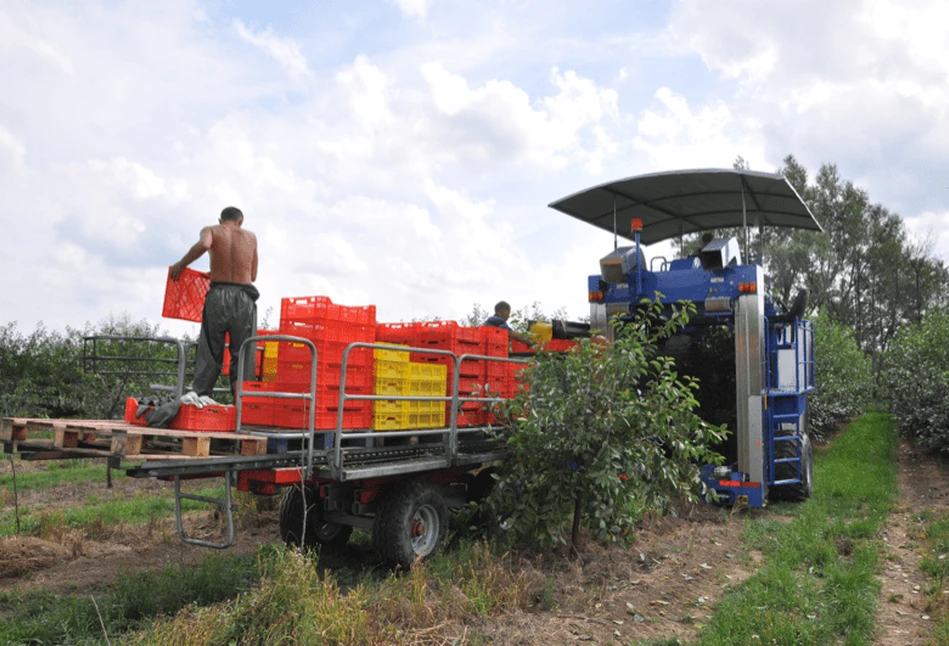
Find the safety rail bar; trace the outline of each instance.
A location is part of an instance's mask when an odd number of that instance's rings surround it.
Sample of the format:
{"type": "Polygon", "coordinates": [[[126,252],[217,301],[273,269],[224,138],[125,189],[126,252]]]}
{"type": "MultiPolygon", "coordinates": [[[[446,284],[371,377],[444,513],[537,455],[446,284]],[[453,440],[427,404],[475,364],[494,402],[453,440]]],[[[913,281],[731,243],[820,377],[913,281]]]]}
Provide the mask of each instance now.
{"type": "MultiPolygon", "coordinates": [[[[275,399],[300,399],[310,401],[308,416],[305,438],[306,447],[302,466],[304,480],[309,479],[313,472],[313,458],[315,438],[316,389],[317,381],[317,363],[318,353],[314,343],[308,339],[291,335],[278,334],[262,336],[252,336],[245,340],[239,349],[238,364],[238,375],[245,375],[244,368],[248,344],[253,343],[256,352],[256,341],[277,342],[281,341],[305,345],[311,352],[310,391],[301,393],[277,392],[253,392],[254,397],[271,397],[275,399]]],[[[243,396],[250,391],[244,390],[244,381],[239,379],[235,390],[236,424],[236,432],[241,432],[243,396]]],[[[301,437],[300,433],[270,432],[251,430],[251,434],[259,435],[274,439],[297,439],[301,437]]]]}
{"type": "Polygon", "coordinates": [[[158,390],[171,390],[179,397],[183,396],[187,362],[188,364],[187,351],[188,344],[181,340],[170,337],[134,337],[118,335],[93,335],[83,337],[83,353],[82,362],[83,370],[98,374],[112,374],[133,376],[137,375],[142,376],[176,376],[176,382],[174,386],[170,386],[159,384],[151,384],[152,388],[158,390]],[[155,357],[140,357],[100,356],[96,354],[98,341],[106,342],[111,341],[148,342],[165,344],[177,346],[178,359],[155,357]],[[177,371],[153,371],[103,370],[99,369],[99,361],[104,362],[109,361],[128,362],[139,361],[151,363],[172,363],[177,365],[177,371]],[[87,356],[87,349],[90,342],[92,346],[92,356],[87,356]]]}
{"type": "MultiPolygon", "coordinates": [[[[338,403],[337,426],[333,449],[329,462],[330,472],[335,479],[341,477],[344,465],[342,418],[346,401],[393,401],[440,401],[452,404],[450,418],[447,428],[437,429],[412,429],[412,432],[386,431],[385,436],[409,436],[448,435],[449,441],[446,447],[446,460],[451,464],[456,463],[458,444],[457,439],[459,432],[468,433],[479,432],[481,427],[459,429],[457,425],[457,416],[462,402],[492,402],[503,401],[502,397],[476,397],[472,396],[460,397],[459,390],[461,363],[466,360],[485,360],[521,364],[526,364],[527,360],[469,354],[456,355],[451,351],[427,348],[415,348],[399,345],[362,342],[351,343],[344,349],[340,377],[340,389],[338,403]],[[358,348],[375,349],[426,354],[450,357],[455,365],[451,396],[376,395],[348,394],[345,388],[349,354],[353,350],[358,348]]],[[[345,433],[347,438],[354,439],[378,437],[378,433],[370,430],[363,432],[358,431],[345,433]]]]}

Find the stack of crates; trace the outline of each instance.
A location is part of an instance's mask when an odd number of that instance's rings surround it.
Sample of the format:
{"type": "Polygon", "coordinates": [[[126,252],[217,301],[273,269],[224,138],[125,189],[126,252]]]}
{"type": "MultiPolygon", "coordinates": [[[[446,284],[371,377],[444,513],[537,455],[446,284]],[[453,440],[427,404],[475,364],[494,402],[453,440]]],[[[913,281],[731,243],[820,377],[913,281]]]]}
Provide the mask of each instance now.
{"type": "MultiPolygon", "coordinates": [[[[375,349],[375,356],[373,393],[377,395],[408,396],[445,396],[447,379],[447,366],[421,362],[411,362],[409,352],[381,349],[375,349]]],[[[445,406],[443,401],[410,401],[394,399],[374,401],[373,410],[373,429],[378,431],[435,428],[445,427],[445,406]]]]}
{"type": "MultiPolygon", "coordinates": [[[[465,354],[476,355],[484,355],[484,339],[481,329],[476,327],[464,327],[454,321],[436,321],[422,324],[419,334],[419,347],[449,351],[460,357],[465,354]]],[[[460,397],[475,396],[484,396],[488,393],[487,382],[487,367],[483,360],[469,360],[461,361],[458,371],[458,392],[460,397]]],[[[478,425],[484,422],[485,402],[462,402],[455,422],[460,426],[478,425]]],[[[450,367],[447,374],[446,393],[450,396],[455,376],[453,368],[454,364],[450,358],[419,353],[413,360],[450,367]]],[[[446,416],[451,413],[451,403],[445,403],[446,416]]]]}
{"type": "MultiPolygon", "coordinates": [[[[315,429],[336,429],[338,417],[342,360],[347,345],[354,342],[374,343],[376,339],[376,306],[345,306],[332,303],[328,296],[282,298],[281,308],[280,333],[305,338],[313,343],[317,352],[317,374],[315,416],[315,429]]],[[[274,387],[277,392],[308,392],[310,387],[312,364],[312,355],[309,346],[303,343],[280,342],[277,352],[277,368],[274,387]]],[[[345,389],[347,394],[371,394],[373,385],[373,355],[370,349],[352,349],[348,355],[345,389]]],[[[306,428],[309,411],[305,400],[277,400],[274,413],[274,426],[288,428],[306,428]]],[[[342,429],[369,428],[372,421],[372,408],[368,400],[346,401],[342,418],[342,429]]]]}
{"type": "MultiPolygon", "coordinates": [[[[412,396],[427,396],[440,397],[445,396],[447,389],[447,365],[417,362],[410,362],[409,383],[408,394],[412,396]]],[[[410,401],[408,411],[408,428],[445,428],[446,414],[446,407],[444,401],[410,401]]]]}
{"type": "MultiPolygon", "coordinates": [[[[382,349],[374,349],[375,362],[373,369],[373,395],[391,395],[395,397],[407,395],[410,365],[408,352],[382,349]]],[[[390,430],[402,430],[408,428],[408,401],[395,399],[373,401],[373,419],[372,428],[377,431],[390,430]]]]}

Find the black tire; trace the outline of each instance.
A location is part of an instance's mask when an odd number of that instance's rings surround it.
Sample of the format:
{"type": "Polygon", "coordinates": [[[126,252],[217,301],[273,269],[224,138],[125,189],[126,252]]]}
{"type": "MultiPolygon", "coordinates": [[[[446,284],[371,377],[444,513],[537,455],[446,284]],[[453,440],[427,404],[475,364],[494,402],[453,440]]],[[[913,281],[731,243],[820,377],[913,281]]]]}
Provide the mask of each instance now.
{"type": "MultiPolygon", "coordinates": [[[[801,482],[796,484],[774,487],[769,496],[775,501],[802,502],[810,498],[813,493],[813,447],[807,432],[802,430],[800,439],[801,455],[801,482]]],[[[797,476],[797,469],[793,463],[785,463],[776,466],[776,480],[793,478],[797,476]]],[[[795,445],[791,442],[779,442],[775,451],[777,458],[795,457],[797,453],[795,445]]]]}
{"type": "Polygon", "coordinates": [[[381,559],[390,567],[400,567],[408,571],[417,559],[425,560],[433,556],[445,542],[449,523],[449,512],[439,487],[426,480],[412,480],[398,485],[387,494],[377,509],[373,530],[374,546],[381,559]]]}
{"type": "Polygon", "coordinates": [[[281,502],[279,517],[279,526],[281,538],[287,545],[299,547],[302,536],[305,543],[304,548],[309,549],[319,545],[325,550],[340,551],[347,543],[353,531],[352,526],[324,522],[324,513],[318,492],[311,487],[306,487],[305,494],[307,506],[305,533],[303,529],[303,509],[304,491],[298,487],[290,487],[281,502]]]}

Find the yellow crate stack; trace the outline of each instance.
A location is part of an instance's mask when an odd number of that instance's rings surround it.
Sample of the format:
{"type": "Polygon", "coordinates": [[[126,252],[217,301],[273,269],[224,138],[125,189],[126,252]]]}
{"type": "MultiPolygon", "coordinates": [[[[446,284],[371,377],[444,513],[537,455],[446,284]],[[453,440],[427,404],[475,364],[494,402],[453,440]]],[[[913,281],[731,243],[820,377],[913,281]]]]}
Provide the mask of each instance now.
{"type": "MultiPolygon", "coordinates": [[[[404,396],[408,394],[410,379],[409,353],[395,350],[374,349],[374,383],[373,394],[380,395],[404,396]]],[[[409,428],[409,402],[398,400],[375,400],[373,404],[373,430],[381,431],[390,430],[401,430],[409,428]]]]}
{"type": "MultiPolygon", "coordinates": [[[[447,391],[447,366],[439,364],[417,363],[412,362],[410,366],[409,395],[416,396],[443,396],[447,391]]],[[[409,406],[409,420],[410,428],[439,428],[445,426],[446,409],[444,401],[410,401],[409,406]]]]}
{"type": "Polygon", "coordinates": [[[278,356],[279,342],[266,342],[264,345],[264,354],[262,362],[262,381],[267,382],[272,382],[276,381],[276,377],[278,364],[278,356]]]}

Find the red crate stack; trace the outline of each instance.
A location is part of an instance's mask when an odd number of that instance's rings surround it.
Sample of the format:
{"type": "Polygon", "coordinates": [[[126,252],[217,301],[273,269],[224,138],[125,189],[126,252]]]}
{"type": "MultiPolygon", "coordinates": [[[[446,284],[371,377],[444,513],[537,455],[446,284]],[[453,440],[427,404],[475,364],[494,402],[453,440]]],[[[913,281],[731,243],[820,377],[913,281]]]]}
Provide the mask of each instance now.
{"type": "Polygon", "coordinates": [[[508,357],[508,348],[509,342],[508,331],[502,328],[491,326],[483,326],[479,328],[481,334],[483,347],[483,355],[495,357],[508,357]]]}
{"type": "MultiPolygon", "coordinates": [[[[346,347],[354,342],[372,343],[376,341],[376,306],[347,306],[334,304],[328,296],[282,298],[280,333],[305,338],[314,344],[317,355],[317,381],[315,419],[315,428],[324,429],[336,427],[342,361],[346,347]]],[[[312,352],[306,343],[281,342],[278,351],[276,386],[277,392],[309,392],[312,372],[312,352]]],[[[347,360],[346,393],[351,394],[371,394],[373,356],[371,348],[355,348],[350,350],[347,360]]],[[[282,400],[275,410],[274,421],[276,426],[292,428],[305,428],[308,423],[308,403],[303,400],[282,400]]],[[[344,411],[343,428],[369,428],[371,424],[371,402],[358,400],[347,402],[344,411]]]]}
{"type": "Polygon", "coordinates": [[[273,426],[274,418],[274,412],[277,400],[272,397],[259,395],[275,392],[275,384],[271,382],[245,381],[241,387],[246,391],[242,398],[241,423],[248,426],[273,426]]]}
{"type": "MultiPolygon", "coordinates": [[[[479,328],[464,327],[454,321],[433,321],[419,324],[416,347],[449,351],[458,356],[466,354],[481,355],[483,351],[483,341],[479,328]]],[[[411,353],[410,361],[447,365],[449,370],[448,377],[450,381],[454,372],[454,360],[448,356],[423,353],[411,353]]],[[[460,376],[479,378],[484,375],[484,366],[481,360],[468,359],[461,363],[459,370],[460,376]]]]}
{"type": "Polygon", "coordinates": [[[210,288],[210,274],[185,268],[176,281],[171,278],[171,270],[169,266],[163,305],[162,316],[168,318],[174,318],[196,322],[202,322],[203,308],[206,295],[210,288]]]}

